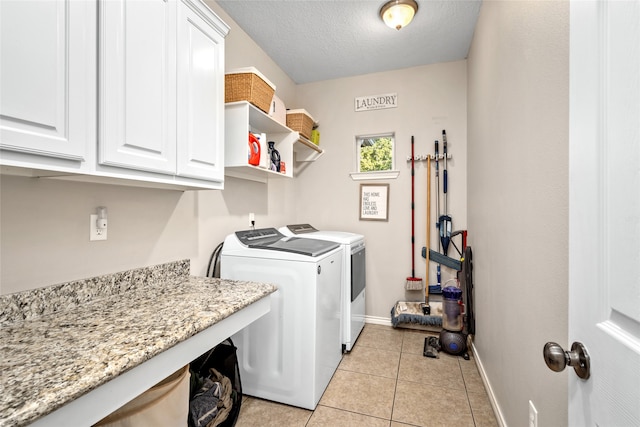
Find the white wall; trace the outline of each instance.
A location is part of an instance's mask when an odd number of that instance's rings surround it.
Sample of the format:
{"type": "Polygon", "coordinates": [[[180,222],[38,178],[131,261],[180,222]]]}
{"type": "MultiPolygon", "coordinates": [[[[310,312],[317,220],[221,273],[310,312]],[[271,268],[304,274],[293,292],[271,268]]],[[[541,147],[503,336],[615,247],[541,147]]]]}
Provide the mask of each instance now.
{"type": "Polygon", "coordinates": [[[484,1],[468,59],[468,194],[469,242],[473,249],[477,330],[475,344],[506,424],[512,426],[527,425],[529,399],[538,409],[540,426],[567,426],[567,373],[556,374],[546,368],[541,350],[547,341],[567,342],[568,254],[568,201],[569,37],[569,2],[511,1],[484,1]]]}
{"type": "Polygon", "coordinates": [[[225,59],[225,67],[227,71],[247,67],[255,67],[272,83],[276,86],[276,93],[285,103],[289,103],[294,100],[296,85],[291,79],[236,23],[214,0],[204,0],[207,5],[225,22],[230,26],[230,31],[225,40],[225,48],[226,52],[225,59]]]}
{"type": "MultiPolygon", "coordinates": [[[[454,229],[466,229],[466,144],[466,61],[458,61],[301,85],[297,86],[297,101],[293,108],[305,108],[320,124],[320,145],[326,152],[320,159],[297,173],[295,193],[299,220],[310,223],[320,229],[345,230],[365,235],[367,244],[367,290],[366,315],[389,320],[391,309],[397,300],[422,300],[423,292],[407,292],[403,289],[407,278],[411,275],[411,168],[406,159],[410,156],[412,134],[415,139],[415,155],[424,155],[434,152],[434,140],[441,140],[442,129],[447,131],[449,151],[454,158],[448,162],[449,186],[449,211],[453,219],[454,229]],[[360,182],[353,181],[349,175],[356,167],[355,136],[392,131],[396,136],[396,169],[401,172],[397,179],[373,181],[377,183],[389,183],[389,222],[359,221],[359,194],[360,182]],[[362,112],[354,112],[354,97],[387,93],[398,93],[398,108],[362,112]]],[[[419,252],[426,242],[426,162],[417,162],[415,168],[415,195],[416,275],[426,281],[425,261],[419,252]]],[[[434,193],[432,199],[432,221],[431,246],[437,248],[435,228],[436,214],[434,193]]],[[[432,164],[432,184],[435,194],[435,164],[432,164]]],[[[443,273],[443,280],[452,277],[451,270],[443,273]]],[[[431,282],[436,283],[435,270],[431,271],[431,282]]],[[[451,247],[450,256],[456,251],[451,247]]]]}

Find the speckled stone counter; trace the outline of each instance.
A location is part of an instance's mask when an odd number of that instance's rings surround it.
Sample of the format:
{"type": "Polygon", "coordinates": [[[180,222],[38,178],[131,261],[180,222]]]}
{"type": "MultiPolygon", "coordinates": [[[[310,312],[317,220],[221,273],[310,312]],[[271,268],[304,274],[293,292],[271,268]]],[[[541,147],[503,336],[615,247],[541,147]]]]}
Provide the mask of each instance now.
{"type": "Polygon", "coordinates": [[[228,317],[275,291],[276,287],[270,284],[192,277],[188,275],[189,261],[179,262],[135,270],[0,297],[0,426],[25,425],[51,412],[228,317]]]}

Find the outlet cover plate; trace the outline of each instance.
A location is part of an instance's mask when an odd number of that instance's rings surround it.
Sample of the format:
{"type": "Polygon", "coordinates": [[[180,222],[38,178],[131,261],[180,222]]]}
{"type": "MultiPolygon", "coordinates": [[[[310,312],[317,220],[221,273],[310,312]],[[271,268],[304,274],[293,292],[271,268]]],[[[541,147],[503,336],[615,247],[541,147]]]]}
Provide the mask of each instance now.
{"type": "Polygon", "coordinates": [[[107,240],[107,229],[98,230],[97,223],[98,215],[96,214],[90,214],[90,241],[107,240]]]}

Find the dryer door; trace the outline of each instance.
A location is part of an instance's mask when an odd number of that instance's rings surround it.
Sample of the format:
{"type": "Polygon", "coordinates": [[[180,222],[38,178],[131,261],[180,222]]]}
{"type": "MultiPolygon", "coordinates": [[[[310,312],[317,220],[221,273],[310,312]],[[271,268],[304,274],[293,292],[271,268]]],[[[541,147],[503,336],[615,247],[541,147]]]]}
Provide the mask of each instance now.
{"type": "Polygon", "coordinates": [[[365,246],[361,246],[353,249],[351,255],[351,301],[352,303],[365,288],[366,284],[366,275],[365,252],[365,246]]]}

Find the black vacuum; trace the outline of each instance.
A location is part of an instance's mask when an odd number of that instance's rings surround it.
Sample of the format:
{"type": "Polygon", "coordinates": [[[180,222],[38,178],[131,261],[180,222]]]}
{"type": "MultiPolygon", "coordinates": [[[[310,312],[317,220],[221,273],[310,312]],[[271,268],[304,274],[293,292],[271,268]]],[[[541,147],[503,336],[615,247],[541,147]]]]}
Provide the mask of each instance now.
{"type": "Polygon", "coordinates": [[[428,357],[437,357],[437,351],[441,350],[453,355],[462,355],[465,359],[469,360],[467,341],[469,335],[475,334],[475,321],[473,309],[472,252],[470,247],[465,247],[462,262],[462,269],[458,273],[460,287],[449,286],[442,289],[443,297],[443,317],[442,322],[443,328],[437,340],[433,337],[426,337],[424,355],[428,357]]]}
{"type": "Polygon", "coordinates": [[[440,346],[442,350],[450,354],[455,355],[467,354],[468,358],[467,352],[466,337],[463,332],[463,328],[464,305],[462,295],[462,289],[455,286],[448,286],[442,289],[443,301],[443,316],[442,321],[443,329],[440,333],[439,340],[440,346]]]}

